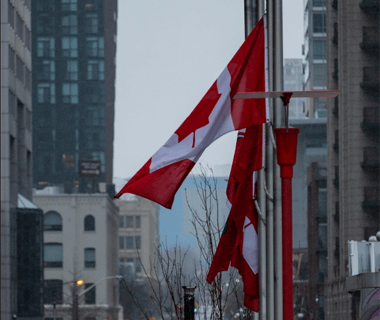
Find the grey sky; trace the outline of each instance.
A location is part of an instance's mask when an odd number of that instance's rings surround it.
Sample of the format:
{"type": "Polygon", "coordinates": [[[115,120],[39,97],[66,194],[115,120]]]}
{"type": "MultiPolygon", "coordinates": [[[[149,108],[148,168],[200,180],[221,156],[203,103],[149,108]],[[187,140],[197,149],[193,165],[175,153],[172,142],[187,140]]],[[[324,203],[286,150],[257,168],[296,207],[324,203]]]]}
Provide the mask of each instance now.
{"type": "MultiPolygon", "coordinates": [[[[244,15],[243,0],[161,0],[133,1],[119,0],[117,52],[115,135],[114,148],[114,177],[129,178],[161,147],[190,113],[222,71],[244,40],[244,15]]],[[[303,0],[284,0],[284,58],[301,58],[301,47],[303,40],[303,0]]],[[[236,134],[230,133],[213,143],[199,160],[204,164],[217,165],[232,162],[236,134]]]]}

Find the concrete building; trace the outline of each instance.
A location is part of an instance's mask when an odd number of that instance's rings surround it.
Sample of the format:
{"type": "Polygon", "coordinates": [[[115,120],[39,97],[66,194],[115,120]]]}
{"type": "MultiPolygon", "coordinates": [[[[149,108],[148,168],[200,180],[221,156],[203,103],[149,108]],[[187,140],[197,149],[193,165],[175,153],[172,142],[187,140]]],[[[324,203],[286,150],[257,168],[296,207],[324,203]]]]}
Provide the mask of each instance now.
{"type": "MultiPolygon", "coordinates": [[[[304,71],[304,82],[305,90],[319,90],[326,89],[326,7],[325,0],[304,0],[304,44],[303,53],[305,58],[304,71]]],[[[311,118],[326,118],[326,98],[318,98],[314,99],[305,99],[305,116],[311,118]]]]}
{"type": "Polygon", "coordinates": [[[41,261],[41,248],[34,242],[42,239],[40,224],[40,211],[30,201],[32,197],[32,108],[31,85],[31,0],[3,0],[1,4],[1,307],[1,319],[10,319],[14,316],[31,319],[42,319],[43,315],[42,302],[42,284],[41,261]],[[30,224],[26,226],[23,222],[28,220],[30,224]]]}
{"type": "Polygon", "coordinates": [[[58,194],[56,189],[47,188],[37,192],[33,197],[34,202],[44,211],[44,289],[45,317],[67,320],[74,318],[77,314],[82,319],[90,318],[94,320],[107,319],[117,319],[120,311],[119,302],[119,283],[116,277],[118,273],[118,209],[107,193],[85,194],[58,194]],[[84,282],[83,286],[78,286],[75,282],[81,278],[84,282]]]}
{"type": "Polygon", "coordinates": [[[40,190],[46,186],[61,185],[66,193],[79,193],[96,192],[99,182],[105,182],[112,188],[114,122],[115,78],[116,31],[117,15],[117,0],[37,0],[32,2],[32,31],[33,42],[32,59],[34,67],[33,80],[33,140],[35,155],[33,163],[33,186],[40,190]],[[82,160],[90,160],[89,164],[95,166],[90,175],[84,173],[82,160]]]}
{"type": "Polygon", "coordinates": [[[126,277],[130,277],[129,271],[137,277],[142,277],[146,276],[145,272],[149,275],[154,271],[150,269],[156,261],[156,249],[159,242],[159,217],[158,213],[159,209],[158,205],[150,201],[140,197],[135,197],[135,199],[130,201],[124,200],[116,200],[115,203],[119,210],[119,266],[120,274],[126,277]],[[130,269],[126,268],[129,264],[133,267],[130,269]],[[142,268],[143,264],[145,271],[142,268]]]}
{"type": "Polygon", "coordinates": [[[328,155],[327,167],[328,209],[328,271],[326,283],[326,310],[325,319],[359,319],[358,306],[361,295],[349,293],[346,286],[346,279],[348,275],[348,240],[361,241],[376,233],[379,229],[379,62],[379,0],[352,0],[340,1],[328,0],[326,4],[327,12],[327,84],[329,89],[338,89],[343,90],[336,99],[328,102],[328,123],[327,127],[328,155]]]}
{"type": "MultiPolygon", "coordinates": [[[[284,90],[289,91],[293,90],[298,91],[302,91],[304,87],[303,66],[303,59],[285,59],[284,68],[284,90]]],[[[305,99],[301,98],[291,99],[289,103],[289,118],[294,119],[301,119],[305,118],[305,99]]]]}

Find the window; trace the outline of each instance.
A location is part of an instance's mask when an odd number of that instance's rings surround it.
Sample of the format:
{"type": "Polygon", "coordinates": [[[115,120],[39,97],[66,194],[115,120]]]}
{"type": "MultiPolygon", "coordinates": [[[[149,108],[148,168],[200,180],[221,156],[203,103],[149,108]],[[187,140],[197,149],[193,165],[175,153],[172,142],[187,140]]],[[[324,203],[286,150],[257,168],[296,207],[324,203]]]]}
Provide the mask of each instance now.
{"type": "Polygon", "coordinates": [[[141,217],[139,216],[135,216],[135,228],[141,228],[141,217]]]}
{"type": "Polygon", "coordinates": [[[39,68],[35,71],[37,74],[37,79],[40,80],[51,81],[55,80],[55,61],[45,60],[38,62],[39,66],[39,68]]]}
{"type": "Polygon", "coordinates": [[[325,33],[326,31],[326,21],[325,23],[326,18],[325,13],[313,13],[313,32],[316,33],[325,33]]]}
{"type": "Polygon", "coordinates": [[[119,237],[119,249],[124,249],[124,237],[120,236],[119,237]]]}
{"type": "Polygon", "coordinates": [[[51,14],[47,14],[43,13],[45,14],[39,14],[37,19],[32,21],[36,23],[36,31],[38,34],[45,33],[49,33],[53,32],[54,28],[54,18],[51,14]]]}
{"type": "Polygon", "coordinates": [[[54,84],[44,83],[38,83],[37,86],[37,97],[38,103],[55,103],[55,86],[54,84]]]}
{"type": "Polygon", "coordinates": [[[97,56],[101,57],[104,56],[104,38],[102,37],[87,37],[86,40],[86,47],[87,55],[93,57],[97,57],[97,56]]]}
{"type": "Polygon", "coordinates": [[[313,6],[315,6],[324,7],[325,5],[325,0],[313,0],[313,6]]]}
{"type": "Polygon", "coordinates": [[[24,30],[25,38],[25,44],[29,51],[31,51],[31,31],[25,26],[24,30]]]}
{"type": "Polygon", "coordinates": [[[124,216],[119,216],[119,228],[124,228],[124,216]]]}
{"type": "Polygon", "coordinates": [[[16,32],[19,37],[23,42],[24,39],[24,25],[23,21],[17,11],[16,14],[16,32]]]}
{"type": "Polygon", "coordinates": [[[23,84],[24,82],[24,66],[25,68],[24,62],[20,59],[18,55],[16,55],[16,76],[23,84]]]}
{"type": "Polygon", "coordinates": [[[31,93],[32,81],[32,74],[30,70],[26,67],[25,70],[25,86],[31,93]]]}
{"type": "Polygon", "coordinates": [[[62,85],[62,102],[65,103],[77,104],[78,102],[78,84],[76,83],[67,83],[62,85]]]}
{"type": "Polygon", "coordinates": [[[93,10],[97,8],[97,0],[86,0],[85,3],[85,9],[88,10],[93,10]]]}
{"type": "Polygon", "coordinates": [[[65,61],[66,67],[64,78],[66,80],[78,80],[78,61],[76,60],[67,60],[65,61]]]}
{"type": "Polygon", "coordinates": [[[9,68],[14,74],[15,72],[15,60],[16,54],[14,50],[9,46],[8,49],[9,47],[9,57],[8,55],[9,61],[8,61],[9,63],[9,68]]]}
{"type": "Polygon", "coordinates": [[[63,281],[61,280],[52,279],[50,280],[44,280],[44,304],[54,304],[54,303],[58,304],[62,304],[63,300],[63,281]]]}
{"type": "Polygon", "coordinates": [[[62,218],[60,214],[58,212],[54,211],[48,211],[44,216],[44,230],[47,231],[62,231],[62,218]]]}
{"type": "Polygon", "coordinates": [[[141,249],[141,238],[140,236],[136,236],[135,239],[135,249],[141,249]]]}
{"type": "Polygon", "coordinates": [[[313,58],[316,59],[326,59],[326,40],[314,40],[313,45],[313,58]]]}
{"type": "Polygon", "coordinates": [[[98,33],[98,15],[96,14],[90,13],[92,14],[86,14],[85,19],[85,32],[88,33],[98,33]]]}
{"type": "Polygon", "coordinates": [[[91,287],[92,285],[93,287],[88,291],[85,294],[85,304],[95,304],[96,302],[96,286],[93,286],[93,284],[94,283],[87,283],[89,284],[85,284],[85,289],[87,289],[91,287]]]}
{"type": "Polygon", "coordinates": [[[327,79],[326,70],[326,65],[324,64],[314,64],[313,67],[313,86],[316,87],[325,87],[326,85],[326,77],[327,79]]]}
{"type": "Polygon", "coordinates": [[[37,11],[46,11],[50,12],[54,11],[54,3],[55,1],[37,0],[34,1],[37,3],[37,11]]]}
{"type": "Polygon", "coordinates": [[[131,236],[127,236],[126,239],[126,249],[134,249],[134,238],[131,236]]]}
{"type": "Polygon", "coordinates": [[[8,21],[10,25],[13,29],[15,29],[14,24],[15,9],[13,5],[12,5],[9,0],[8,3],[8,21]]]}
{"type": "Polygon", "coordinates": [[[84,87],[85,92],[85,101],[88,103],[100,103],[104,102],[104,87],[103,85],[91,84],[89,84],[84,87]]]}
{"type": "Polygon", "coordinates": [[[84,231],[95,231],[95,218],[91,215],[87,215],[84,219],[84,231]]]}
{"type": "Polygon", "coordinates": [[[77,57],[78,55],[78,39],[75,37],[63,37],[62,40],[62,51],[63,57],[77,57]]]}
{"type": "Polygon", "coordinates": [[[63,258],[63,253],[62,244],[60,243],[45,243],[44,246],[44,267],[51,268],[61,268],[63,263],[62,264],[63,258]]]}
{"type": "Polygon", "coordinates": [[[141,268],[141,262],[139,258],[135,258],[135,262],[134,260],[135,266],[135,270],[136,272],[140,272],[142,271],[141,268]]]}
{"type": "Polygon", "coordinates": [[[132,228],[134,227],[133,220],[134,217],[132,216],[126,216],[126,228],[132,228]]]}
{"type": "Polygon", "coordinates": [[[62,10],[65,11],[76,11],[77,9],[77,0],[62,0],[62,10]]]}
{"type": "Polygon", "coordinates": [[[54,49],[55,41],[54,43],[54,38],[46,37],[38,37],[37,40],[37,57],[54,57],[55,55],[54,49]]]}
{"type": "Polygon", "coordinates": [[[62,32],[65,34],[77,34],[78,28],[77,30],[78,23],[77,19],[77,15],[76,15],[70,14],[72,15],[66,15],[62,16],[62,32]]]}
{"type": "Polygon", "coordinates": [[[104,71],[105,73],[104,66],[104,62],[102,59],[101,61],[97,60],[90,60],[88,61],[87,70],[87,79],[90,80],[104,80],[104,71]]]}
{"type": "Polygon", "coordinates": [[[85,268],[95,268],[96,264],[95,255],[95,248],[85,248],[84,251],[84,260],[85,260],[84,264],[85,268]]]}

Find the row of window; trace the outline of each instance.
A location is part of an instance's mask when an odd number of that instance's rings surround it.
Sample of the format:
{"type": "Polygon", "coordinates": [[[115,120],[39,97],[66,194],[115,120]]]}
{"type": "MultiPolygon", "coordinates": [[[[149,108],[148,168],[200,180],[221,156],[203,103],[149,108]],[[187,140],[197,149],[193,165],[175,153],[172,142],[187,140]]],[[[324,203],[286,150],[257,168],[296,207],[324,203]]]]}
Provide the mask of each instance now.
{"type": "MultiPolygon", "coordinates": [[[[49,268],[62,268],[63,264],[63,247],[62,243],[44,243],[44,267],[49,268]]],[[[96,268],[95,248],[84,248],[84,268],[96,268]]]]}
{"type": "MultiPolygon", "coordinates": [[[[39,103],[56,104],[56,92],[54,83],[37,83],[37,102],[39,103]]],[[[84,102],[89,103],[104,103],[104,86],[95,84],[93,85],[87,84],[83,88],[83,98],[84,102]]],[[[62,102],[69,104],[79,104],[79,94],[78,83],[62,83],[62,102]]]]}
{"type": "MultiPolygon", "coordinates": [[[[60,214],[58,212],[54,211],[48,211],[44,216],[44,230],[47,231],[62,231],[62,218],[60,214]]],[[[84,231],[95,231],[95,218],[91,215],[86,215],[84,219],[84,231]]]]}
{"type": "MultiPolygon", "coordinates": [[[[42,60],[38,62],[38,68],[36,71],[38,81],[39,80],[50,81],[54,81],[56,78],[56,62],[53,60],[42,60]]],[[[86,80],[104,80],[105,75],[104,60],[87,60],[86,76],[86,80]]],[[[78,80],[78,60],[66,60],[64,61],[60,61],[60,65],[62,65],[63,69],[60,73],[64,80],[69,80],[74,81],[78,80]]]]}
{"type": "Polygon", "coordinates": [[[8,1],[8,21],[10,25],[16,32],[16,33],[20,39],[24,42],[26,47],[31,51],[31,32],[24,23],[20,15],[15,9],[15,8],[9,0],[8,1]]]}
{"type": "Polygon", "coordinates": [[[141,228],[141,216],[125,216],[121,215],[120,217],[119,215],[119,228],[134,228],[138,229],[141,228]]]}
{"type": "MultiPolygon", "coordinates": [[[[78,0],[61,0],[57,5],[57,10],[65,11],[69,11],[73,12],[78,10],[78,0]]],[[[36,7],[37,11],[44,11],[51,12],[55,10],[55,1],[37,0],[36,1],[36,7]]],[[[99,4],[99,0],[87,0],[84,2],[84,7],[82,7],[86,10],[96,10],[99,4]]]]}
{"type": "MultiPolygon", "coordinates": [[[[37,57],[41,57],[54,58],[56,53],[55,38],[53,37],[37,37],[37,57]]],[[[86,55],[92,57],[104,57],[104,37],[86,37],[85,40],[86,55]]],[[[60,51],[63,57],[67,57],[74,58],[78,57],[78,37],[62,37],[62,46],[60,51]]]]}
{"type": "Polygon", "coordinates": [[[139,236],[119,236],[119,249],[125,249],[129,250],[131,249],[135,249],[137,250],[141,248],[141,237],[139,236]]]}
{"type": "MultiPolygon", "coordinates": [[[[44,280],[44,304],[63,304],[63,281],[58,279],[52,279],[50,280],[44,280]]],[[[84,299],[85,304],[96,304],[96,286],[94,286],[84,294],[84,299]]],[[[93,283],[86,283],[83,290],[87,289],[93,285],[93,283]]],[[[59,319],[58,317],[54,319],[59,319]]],[[[75,285],[74,283],[71,285],[75,285]]]]}
{"type": "MultiPolygon", "coordinates": [[[[63,14],[61,20],[61,24],[59,25],[60,31],[64,34],[78,34],[78,14],[63,14]]],[[[54,17],[51,16],[51,14],[40,14],[36,20],[36,31],[38,34],[55,32],[55,28],[56,26],[54,17]]],[[[98,14],[94,13],[86,13],[84,17],[84,32],[87,34],[95,34],[99,32],[99,25],[98,14]]]]}
{"type": "Polygon", "coordinates": [[[9,50],[8,51],[8,64],[9,68],[15,75],[25,86],[31,93],[31,81],[32,79],[31,72],[25,64],[13,49],[9,46],[8,45],[9,50]]]}
{"type": "Polygon", "coordinates": [[[22,126],[31,132],[32,130],[32,113],[28,108],[24,108],[24,104],[19,100],[18,100],[16,95],[14,94],[12,90],[8,90],[8,104],[9,112],[13,117],[18,118],[18,124],[22,126]]]}

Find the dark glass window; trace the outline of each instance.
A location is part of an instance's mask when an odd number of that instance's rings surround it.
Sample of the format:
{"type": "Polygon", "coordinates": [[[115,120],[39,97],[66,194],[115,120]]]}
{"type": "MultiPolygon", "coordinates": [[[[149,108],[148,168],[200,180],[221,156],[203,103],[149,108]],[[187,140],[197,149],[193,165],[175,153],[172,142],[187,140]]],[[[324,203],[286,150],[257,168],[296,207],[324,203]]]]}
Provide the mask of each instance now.
{"type": "Polygon", "coordinates": [[[95,218],[91,215],[87,215],[84,219],[84,230],[87,231],[95,231],[95,218]]]}
{"type": "Polygon", "coordinates": [[[16,32],[18,36],[19,36],[22,41],[24,40],[24,25],[23,21],[17,11],[16,13],[16,32]]]}
{"type": "Polygon", "coordinates": [[[96,267],[95,252],[95,248],[85,248],[84,251],[84,264],[85,268],[94,268],[96,267]]]}
{"type": "Polygon", "coordinates": [[[33,19],[33,23],[36,23],[36,31],[38,34],[45,33],[52,33],[54,30],[54,18],[51,14],[43,13],[45,14],[40,14],[38,15],[38,19],[34,20],[33,19]]]}
{"type": "Polygon", "coordinates": [[[15,13],[15,9],[13,5],[11,4],[9,0],[8,1],[8,21],[10,25],[13,29],[15,29],[14,25],[15,25],[14,21],[15,17],[14,19],[15,13]]]}
{"type": "Polygon", "coordinates": [[[124,237],[123,236],[119,236],[119,249],[124,249],[124,237]]]}
{"type": "Polygon", "coordinates": [[[14,74],[15,72],[15,60],[16,54],[14,50],[9,46],[8,49],[9,47],[9,57],[8,55],[9,61],[9,68],[14,74]]]}
{"type": "Polygon", "coordinates": [[[140,236],[136,236],[135,239],[135,249],[141,249],[141,238],[140,236]]]}
{"type": "Polygon", "coordinates": [[[58,212],[54,211],[48,211],[44,216],[44,230],[47,231],[62,231],[62,218],[60,214],[58,212]]]}
{"type": "Polygon", "coordinates": [[[64,75],[64,79],[67,80],[78,80],[78,61],[76,60],[67,60],[64,62],[66,65],[66,69],[64,75]]]}
{"type": "Polygon", "coordinates": [[[95,84],[89,84],[84,87],[85,92],[85,101],[88,103],[100,103],[104,102],[104,86],[95,84]]]}
{"type": "Polygon", "coordinates": [[[313,43],[313,58],[316,59],[326,59],[326,40],[314,40],[313,43]]]}
{"type": "Polygon", "coordinates": [[[142,270],[141,266],[141,262],[139,258],[135,258],[134,260],[136,261],[134,261],[135,265],[135,271],[137,272],[141,272],[142,270]]]}
{"type": "MultiPolygon", "coordinates": [[[[96,286],[93,286],[90,290],[85,293],[85,304],[95,304],[96,302],[96,286]]],[[[93,285],[93,283],[87,283],[89,284],[85,284],[85,289],[87,289],[93,285]]]]}
{"type": "Polygon", "coordinates": [[[126,249],[134,249],[134,237],[130,236],[127,236],[126,239],[126,249]]]}
{"type": "Polygon", "coordinates": [[[29,50],[30,52],[31,50],[31,32],[25,25],[24,32],[25,36],[25,40],[24,41],[26,46],[29,50]]]}
{"type": "Polygon", "coordinates": [[[91,57],[103,57],[104,55],[104,38],[102,37],[87,37],[86,40],[86,47],[87,55],[91,57]]]}
{"type": "Polygon", "coordinates": [[[313,0],[313,6],[315,6],[324,7],[325,5],[325,0],[313,0]]]}
{"type": "Polygon", "coordinates": [[[119,228],[124,228],[124,216],[119,216],[119,228]]]}
{"type": "Polygon", "coordinates": [[[51,268],[61,268],[63,263],[63,251],[62,244],[60,243],[45,243],[44,246],[44,267],[51,268]]]}
{"type": "Polygon", "coordinates": [[[63,281],[61,280],[57,280],[54,279],[50,280],[44,280],[44,304],[62,304],[63,300],[63,281]]]}
{"type": "Polygon", "coordinates": [[[38,64],[39,68],[36,71],[38,80],[51,81],[55,80],[55,61],[53,60],[41,60],[43,61],[39,61],[38,64]]]}
{"type": "Polygon", "coordinates": [[[37,57],[54,57],[55,55],[54,49],[55,45],[54,38],[50,37],[38,37],[37,40],[37,57]]]}
{"type": "Polygon", "coordinates": [[[63,37],[62,40],[62,53],[64,57],[77,57],[78,55],[78,39],[75,37],[63,37]]]}
{"type": "Polygon", "coordinates": [[[46,11],[50,12],[54,10],[54,3],[55,1],[37,0],[33,0],[37,3],[36,4],[37,11],[46,11]]]}
{"type": "Polygon", "coordinates": [[[86,109],[84,122],[87,125],[95,126],[103,124],[104,120],[104,108],[94,107],[87,107],[86,109]]]}
{"type": "Polygon", "coordinates": [[[77,11],[77,0],[61,0],[62,2],[62,11],[77,11]]]}
{"type": "Polygon", "coordinates": [[[141,228],[141,217],[139,216],[135,216],[135,228],[141,228]]]}
{"type": "Polygon", "coordinates": [[[64,83],[62,86],[62,102],[65,103],[77,104],[78,102],[78,84],[76,83],[64,83]]]}
{"type": "Polygon", "coordinates": [[[50,83],[38,83],[37,86],[37,99],[39,103],[55,103],[55,85],[50,83]]]}
{"type": "Polygon", "coordinates": [[[104,80],[105,74],[104,65],[104,61],[102,60],[90,60],[88,61],[87,70],[87,79],[90,80],[104,80]]]}
{"type": "Polygon", "coordinates": [[[134,217],[132,216],[126,216],[126,228],[133,228],[134,226],[134,217]]]}
{"type": "Polygon", "coordinates": [[[313,13],[313,32],[316,33],[325,33],[326,31],[326,14],[324,13],[313,13]]]}
{"type": "Polygon", "coordinates": [[[78,30],[78,26],[77,15],[71,14],[70,15],[66,15],[62,16],[62,32],[65,34],[77,34],[78,30]]]}
{"type": "Polygon", "coordinates": [[[326,65],[324,64],[313,64],[313,86],[318,87],[325,87],[326,85],[327,80],[325,79],[327,78],[326,71],[326,65]]]}
{"type": "Polygon", "coordinates": [[[98,15],[94,13],[87,13],[85,17],[85,32],[88,33],[98,33],[98,15]]]}
{"type": "Polygon", "coordinates": [[[18,55],[16,55],[16,76],[23,84],[24,82],[24,70],[25,66],[24,62],[20,59],[18,55]]]}

